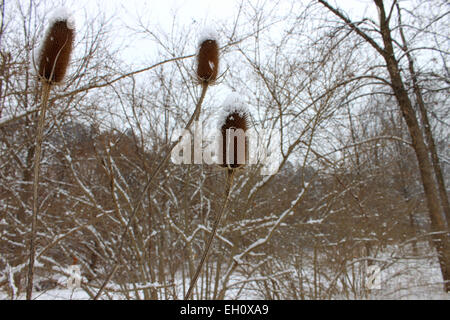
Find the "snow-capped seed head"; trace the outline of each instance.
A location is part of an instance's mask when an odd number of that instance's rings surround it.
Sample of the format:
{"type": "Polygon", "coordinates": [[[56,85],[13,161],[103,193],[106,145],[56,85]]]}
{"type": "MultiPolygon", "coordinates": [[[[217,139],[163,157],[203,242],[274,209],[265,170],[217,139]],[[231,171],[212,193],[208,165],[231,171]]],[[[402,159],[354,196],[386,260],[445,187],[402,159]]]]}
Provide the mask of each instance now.
{"type": "Polygon", "coordinates": [[[210,84],[214,83],[217,78],[219,67],[219,50],[217,38],[216,34],[212,31],[207,29],[203,31],[200,37],[199,44],[199,51],[197,57],[197,75],[198,79],[201,83],[205,83],[210,84]]]}
{"type": "Polygon", "coordinates": [[[198,40],[198,46],[202,46],[200,45],[207,40],[213,40],[217,42],[217,43],[219,42],[218,35],[215,29],[214,29],[210,27],[206,27],[200,32],[198,40]]]}
{"type": "Polygon", "coordinates": [[[249,110],[239,94],[234,92],[229,94],[224,101],[221,106],[221,111],[218,118],[218,129],[222,128],[226,121],[228,116],[233,113],[237,113],[241,118],[245,117],[247,118],[249,114],[249,110]]]}
{"type": "Polygon", "coordinates": [[[248,161],[248,142],[246,137],[246,133],[248,129],[248,111],[238,94],[232,94],[224,101],[222,113],[219,120],[219,125],[221,132],[221,143],[218,152],[219,159],[221,159],[221,166],[230,169],[235,169],[243,167],[248,161]]]}
{"type": "Polygon", "coordinates": [[[50,83],[55,84],[62,82],[69,64],[70,58],[72,52],[75,33],[75,25],[74,20],[67,9],[63,8],[60,8],[54,11],[54,12],[49,20],[49,26],[48,28],[38,55],[38,73],[41,78],[42,79],[50,83]]]}
{"type": "Polygon", "coordinates": [[[69,29],[75,30],[75,20],[71,12],[65,7],[59,7],[54,10],[51,15],[49,19],[49,25],[51,25],[56,22],[61,21],[66,21],[67,25],[69,29]]]}

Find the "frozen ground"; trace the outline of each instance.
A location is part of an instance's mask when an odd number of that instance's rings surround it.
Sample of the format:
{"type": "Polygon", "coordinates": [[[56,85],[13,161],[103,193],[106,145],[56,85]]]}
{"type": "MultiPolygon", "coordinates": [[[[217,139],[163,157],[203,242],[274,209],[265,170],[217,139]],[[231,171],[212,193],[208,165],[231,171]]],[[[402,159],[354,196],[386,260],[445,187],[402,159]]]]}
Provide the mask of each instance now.
{"type": "MultiPolygon", "coordinates": [[[[381,272],[381,289],[377,290],[373,290],[371,295],[366,298],[375,300],[384,299],[399,299],[404,300],[408,299],[431,300],[450,300],[450,294],[447,294],[442,291],[442,279],[439,269],[435,264],[427,265],[426,263],[414,261],[401,261],[402,267],[393,267],[381,272]]],[[[80,289],[70,290],[63,287],[34,293],[33,298],[39,300],[90,300],[89,296],[84,290],[80,289]]],[[[250,300],[258,300],[262,298],[251,284],[243,290],[231,289],[227,295],[227,299],[250,300]]],[[[5,293],[0,293],[0,300],[9,299],[5,293]]],[[[349,299],[343,296],[334,298],[338,299],[349,299]]],[[[123,296],[116,296],[115,299],[123,299],[123,296]]],[[[24,299],[23,295],[18,299],[24,299]]]]}
{"type": "MultiPolygon", "coordinates": [[[[400,259],[396,257],[397,250],[390,248],[389,253],[379,254],[374,264],[380,266],[379,281],[379,288],[373,290],[367,295],[362,295],[356,299],[371,299],[375,300],[386,299],[405,300],[409,299],[430,300],[450,300],[450,294],[443,293],[442,277],[437,259],[430,256],[421,255],[420,257],[414,256],[409,256],[403,252],[400,259]]],[[[264,299],[255,282],[247,282],[248,280],[241,276],[235,276],[230,282],[229,289],[227,292],[226,299],[233,300],[259,300],[264,299]],[[247,283],[243,287],[241,283],[247,283]]],[[[71,290],[64,287],[66,279],[58,279],[59,286],[54,289],[38,292],[34,292],[33,298],[39,300],[87,300],[91,298],[84,290],[80,289],[71,290]]],[[[312,279],[311,267],[302,269],[303,277],[308,277],[312,279]]],[[[333,296],[332,299],[354,299],[354,296],[342,295],[333,296]]],[[[176,285],[178,294],[183,291],[181,279],[176,285]]],[[[0,300],[10,299],[6,293],[0,291],[0,300]]],[[[124,299],[124,295],[120,294],[113,294],[110,298],[117,299],[124,299]]],[[[424,248],[420,248],[422,253],[427,252],[425,244],[424,248]]],[[[24,300],[24,294],[18,298],[24,300]]],[[[353,282],[359,282],[359,279],[353,282]]]]}

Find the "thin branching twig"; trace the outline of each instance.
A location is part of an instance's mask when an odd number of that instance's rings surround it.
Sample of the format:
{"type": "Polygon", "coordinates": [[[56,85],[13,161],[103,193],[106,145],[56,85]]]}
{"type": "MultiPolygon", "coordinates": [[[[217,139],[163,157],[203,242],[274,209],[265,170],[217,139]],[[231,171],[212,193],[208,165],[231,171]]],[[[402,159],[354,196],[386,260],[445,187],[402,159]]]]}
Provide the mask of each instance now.
{"type": "Polygon", "coordinates": [[[191,298],[193,290],[195,286],[202,269],[207,257],[213,240],[216,234],[218,226],[227,206],[231,194],[231,190],[234,178],[235,170],[231,169],[227,169],[227,180],[225,194],[225,198],[223,204],[219,213],[216,218],[211,232],[201,259],[191,283],[187,293],[184,300],[188,300],[191,298]]]}
{"type": "MultiPolygon", "coordinates": [[[[149,178],[127,222],[127,224],[121,236],[117,258],[113,267],[97,293],[94,299],[95,301],[100,297],[106,286],[113,276],[119,267],[121,258],[123,251],[126,235],[133,220],[139,210],[142,203],[146,195],[153,180],[165,165],[169,159],[174,148],[180,143],[184,136],[180,136],[170,147],[164,159],[160,162],[158,166],[149,178]]],[[[197,104],[196,108],[185,128],[185,130],[190,130],[193,123],[200,113],[201,109],[208,87],[208,83],[204,83],[202,87],[202,92],[197,104]]]]}

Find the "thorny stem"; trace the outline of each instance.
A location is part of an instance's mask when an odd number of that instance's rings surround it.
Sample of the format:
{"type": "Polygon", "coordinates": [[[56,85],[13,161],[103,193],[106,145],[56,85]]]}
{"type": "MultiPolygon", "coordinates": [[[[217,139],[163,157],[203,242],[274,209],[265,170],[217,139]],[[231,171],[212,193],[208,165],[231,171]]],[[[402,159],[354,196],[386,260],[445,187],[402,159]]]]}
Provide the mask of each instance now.
{"type": "Polygon", "coordinates": [[[42,147],[45,118],[48,105],[49,96],[51,87],[50,83],[43,81],[41,101],[41,108],[38,122],[35,145],[34,170],[33,193],[33,210],[31,230],[29,263],[26,296],[26,300],[31,300],[33,287],[34,268],[35,256],[36,253],[35,242],[37,223],[38,211],[39,211],[38,194],[39,180],[40,166],[42,147]]]}
{"type": "Polygon", "coordinates": [[[213,240],[216,234],[218,226],[227,206],[230,197],[232,184],[234,179],[235,170],[231,169],[227,169],[227,180],[225,194],[225,198],[223,204],[219,213],[215,221],[207,243],[200,262],[196,270],[196,272],[192,280],[189,288],[184,300],[189,300],[191,296],[206,259],[213,240]]]}
{"type": "MultiPolygon", "coordinates": [[[[124,246],[126,235],[133,220],[139,210],[142,203],[146,195],[153,180],[159,172],[165,165],[169,159],[174,148],[179,144],[183,137],[184,136],[180,136],[177,141],[174,142],[169,149],[164,159],[160,162],[158,166],[149,178],[140,196],[138,201],[133,209],[132,213],[127,222],[127,224],[121,236],[121,240],[117,257],[114,265],[111,271],[102,285],[93,300],[98,300],[107,285],[117,270],[119,266],[124,246]]],[[[200,114],[201,109],[208,87],[208,83],[204,82],[202,86],[202,92],[200,98],[198,102],[195,110],[185,128],[186,131],[190,129],[195,119],[197,119],[200,114]]]]}

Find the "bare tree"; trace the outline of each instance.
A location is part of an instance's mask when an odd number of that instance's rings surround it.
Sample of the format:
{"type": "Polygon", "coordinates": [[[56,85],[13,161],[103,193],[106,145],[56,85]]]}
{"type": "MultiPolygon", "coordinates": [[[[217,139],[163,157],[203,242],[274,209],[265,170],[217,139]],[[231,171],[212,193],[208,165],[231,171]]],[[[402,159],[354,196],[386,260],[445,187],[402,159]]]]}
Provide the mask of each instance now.
{"type": "Polygon", "coordinates": [[[386,62],[386,67],[390,77],[390,85],[409,130],[412,141],[412,145],[415,150],[427,203],[432,224],[432,228],[435,233],[433,239],[439,258],[446,291],[450,290],[449,282],[450,278],[450,247],[447,222],[441,211],[438,190],[433,178],[434,172],[432,164],[429,157],[429,150],[426,145],[423,138],[423,132],[420,127],[408,93],[405,87],[404,80],[400,70],[400,66],[394,50],[395,43],[392,37],[390,24],[391,14],[397,1],[394,1],[390,11],[386,12],[383,2],[380,0],[373,0],[379,12],[379,31],[383,45],[378,44],[374,38],[366,33],[355,23],[350,20],[345,15],[325,1],[319,0],[319,2],[341,19],[349,27],[368,43],[386,62]]]}

